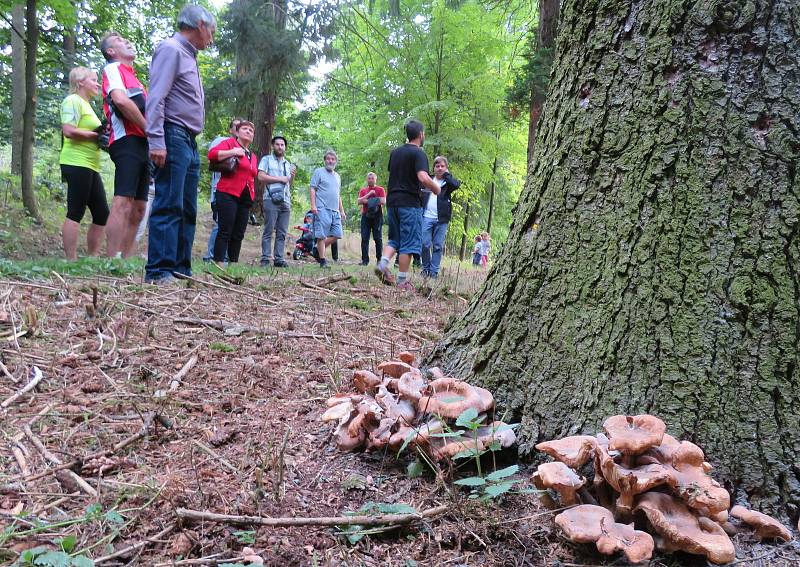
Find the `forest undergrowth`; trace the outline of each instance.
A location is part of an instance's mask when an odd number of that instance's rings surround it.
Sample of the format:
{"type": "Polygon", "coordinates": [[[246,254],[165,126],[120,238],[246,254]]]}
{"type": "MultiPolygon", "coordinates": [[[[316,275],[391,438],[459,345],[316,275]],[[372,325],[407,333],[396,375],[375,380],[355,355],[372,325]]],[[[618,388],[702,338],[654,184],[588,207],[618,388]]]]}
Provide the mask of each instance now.
{"type": "MultiPolygon", "coordinates": [[[[410,294],[379,285],[367,271],[341,270],[246,274],[233,283],[207,272],[167,289],[142,284],[139,276],[63,275],[53,271],[36,279],[8,279],[0,283],[0,436],[0,564],[39,565],[245,565],[243,552],[248,546],[269,565],[586,565],[604,562],[585,547],[563,543],[552,524],[553,512],[543,508],[528,490],[531,470],[522,465],[516,491],[494,500],[476,501],[452,480],[475,473],[467,470],[408,475],[412,455],[339,452],[331,440],[332,427],[319,421],[329,395],[349,390],[353,369],[371,369],[405,349],[423,357],[451,318],[459,316],[484,273],[462,271],[442,278],[426,293],[410,294]],[[337,517],[355,512],[425,510],[446,504],[448,512],[395,529],[303,526],[275,528],[178,519],[178,508],[241,515],[300,518],[337,517]],[[28,382],[40,378],[36,387],[18,396],[28,382]]],[[[756,565],[796,565],[793,548],[737,544],[756,565]]],[[[660,556],[651,565],[689,565],[692,559],[660,556]]]]}

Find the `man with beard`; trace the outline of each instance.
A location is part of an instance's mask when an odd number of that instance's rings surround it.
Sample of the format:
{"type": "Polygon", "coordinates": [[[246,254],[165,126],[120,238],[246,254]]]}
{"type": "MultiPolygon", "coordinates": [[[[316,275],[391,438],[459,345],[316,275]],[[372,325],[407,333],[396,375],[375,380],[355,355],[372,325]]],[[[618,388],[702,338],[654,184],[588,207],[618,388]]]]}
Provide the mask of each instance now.
{"type": "Polygon", "coordinates": [[[285,259],[285,243],[291,211],[291,185],[296,173],[296,166],[285,160],[286,140],[281,134],[273,137],[271,141],[272,153],[264,156],[259,163],[258,180],[265,185],[263,197],[264,225],[262,236],[262,254],[260,263],[261,267],[268,267],[273,261],[273,266],[278,268],[287,266],[285,259]],[[274,249],[273,246],[273,232],[274,234],[274,249]]]}
{"type": "Polygon", "coordinates": [[[317,243],[318,261],[321,268],[329,268],[325,255],[326,247],[331,245],[343,236],[342,226],[346,217],[344,212],[340,194],[341,182],[340,176],[335,170],[338,159],[336,153],[332,150],[328,150],[324,155],[324,167],[317,168],[313,173],[310,183],[310,196],[311,210],[314,216],[313,230],[317,243]]]}

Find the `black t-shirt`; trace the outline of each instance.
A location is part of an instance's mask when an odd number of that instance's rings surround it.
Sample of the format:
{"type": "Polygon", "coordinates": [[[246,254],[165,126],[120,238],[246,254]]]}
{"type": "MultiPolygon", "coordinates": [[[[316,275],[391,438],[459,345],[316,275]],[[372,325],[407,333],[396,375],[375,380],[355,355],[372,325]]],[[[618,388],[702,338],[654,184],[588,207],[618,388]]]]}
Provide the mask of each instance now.
{"type": "Polygon", "coordinates": [[[387,207],[414,207],[421,208],[423,204],[423,195],[417,175],[419,171],[428,171],[428,160],[424,150],[413,144],[407,143],[391,152],[388,165],[389,177],[387,187],[387,207]]]}

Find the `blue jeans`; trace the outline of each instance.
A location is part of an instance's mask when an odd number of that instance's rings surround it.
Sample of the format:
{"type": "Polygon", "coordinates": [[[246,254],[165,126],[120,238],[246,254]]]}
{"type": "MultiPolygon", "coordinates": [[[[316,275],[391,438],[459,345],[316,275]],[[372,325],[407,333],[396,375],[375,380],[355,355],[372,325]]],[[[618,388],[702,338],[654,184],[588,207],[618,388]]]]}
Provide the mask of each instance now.
{"type": "Polygon", "coordinates": [[[423,271],[434,278],[438,275],[442,258],[445,240],[449,224],[448,222],[440,222],[435,219],[427,218],[423,217],[422,232],[422,250],[421,254],[423,271]]]}
{"type": "Polygon", "coordinates": [[[167,156],[166,163],[155,171],[155,195],[150,219],[148,245],[148,259],[146,267],[146,280],[158,280],[170,276],[175,272],[191,276],[191,261],[197,211],[197,191],[199,179],[199,158],[195,137],[186,128],[167,122],[164,127],[167,156]]]}
{"type": "Polygon", "coordinates": [[[421,250],[421,233],[423,209],[418,207],[387,207],[388,239],[387,245],[394,249],[400,254],[420,254],[421,250]]]}

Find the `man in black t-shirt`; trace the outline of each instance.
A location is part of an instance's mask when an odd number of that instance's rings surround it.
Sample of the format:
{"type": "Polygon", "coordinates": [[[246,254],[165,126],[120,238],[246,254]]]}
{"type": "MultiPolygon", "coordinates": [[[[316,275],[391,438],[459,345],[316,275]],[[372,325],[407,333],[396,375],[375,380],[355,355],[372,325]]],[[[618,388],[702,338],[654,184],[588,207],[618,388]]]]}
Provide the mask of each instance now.
{"type": "Polygon", "coordinates": [[[399,253],[399,267],[397,286],[402,289],[414,290],[407,278],[412,255],[421,253],[421,230],[423,207],[423,186],[438,196],[441,187],[428,175],[428,159],[422,148],[425,139],[423,123],[413,119],[406,122],[405,129],[408,142],[392,151],[390,155],[388,168],[389,172],[387,199],[388,244],[384,247],[381,259],[374,271],[384,283],[393,284],[394,279],[389,266],[394,254],[399,253]]]}

